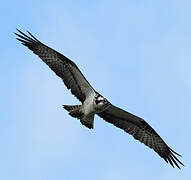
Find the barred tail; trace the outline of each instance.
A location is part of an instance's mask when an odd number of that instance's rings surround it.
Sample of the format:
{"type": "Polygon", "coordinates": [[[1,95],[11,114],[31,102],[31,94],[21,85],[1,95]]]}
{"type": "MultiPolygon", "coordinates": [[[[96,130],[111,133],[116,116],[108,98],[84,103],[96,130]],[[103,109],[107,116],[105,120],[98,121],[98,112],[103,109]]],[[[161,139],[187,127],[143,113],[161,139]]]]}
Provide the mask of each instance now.
{"type": "Polygon", "coordinates": [[[63,108],[67,110],[69,112],[69,116],[70,115],[75,118],[81,119],[83,116],[84,115],[82,111],[81,110],[81,106],[83,105],[73,105],[75,106],[67,105],[63,105],[63,108]]]}

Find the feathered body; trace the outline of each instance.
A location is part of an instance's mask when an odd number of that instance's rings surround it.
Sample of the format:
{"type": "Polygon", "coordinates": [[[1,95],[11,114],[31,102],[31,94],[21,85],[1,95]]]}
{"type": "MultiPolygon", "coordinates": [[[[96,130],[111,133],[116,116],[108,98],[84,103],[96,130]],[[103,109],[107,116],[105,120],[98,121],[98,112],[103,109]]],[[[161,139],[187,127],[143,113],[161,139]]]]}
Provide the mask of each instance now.
{"type": "Polygon", "coordinates": [[[66,109],[72,117],[79,119],[82,124],[91,129],[93,129],[94,120],[94,116],[97,115],[104,119],[106,121],[121,129],[130,134],[137,140],[138,140],[155,151],[159,156],[172,165],[172,167],[176,166],[179,168],[183,164],[175,155],[181,156],[171,149],[163,140],[151,126],[143,119],[125,111],[113,105],[105,98],[95,91],[88,81],[86,79],[79,69],[76,64],[65,56],[56,51],[42,43],[29,32],[29,36],[18,30],[19,33],[15,33],[18,37],[17,39],[25,46],[27,47],[42,59],[63,81],[67,88],[71,90],[71,93],[83,104],[74,106],[68,105],[63,105],[64,109],[66,109]]]}

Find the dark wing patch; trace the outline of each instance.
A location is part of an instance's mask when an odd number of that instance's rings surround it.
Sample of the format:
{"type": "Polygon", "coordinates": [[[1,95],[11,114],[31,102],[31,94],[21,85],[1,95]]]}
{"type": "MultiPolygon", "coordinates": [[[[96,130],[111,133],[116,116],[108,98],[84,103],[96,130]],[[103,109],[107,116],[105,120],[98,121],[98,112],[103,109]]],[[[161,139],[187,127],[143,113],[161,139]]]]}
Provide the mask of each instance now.
{"type": "Polygon", "coordinates": [[[17,29],[17,31],[21,34],[15,33],[18,37],[17,40],[19,40],[23,45],[27,47],[31,50],[43,60],[56,74],[57,75],[61,78],[68,89],[71,89],[72,94],[74,95],[83,103],[87,95],[93,91],[94,91],[90,84],[89,83],[85,78],[78,68],[75,63],[63,55],[42,43],[29,32],[27,31],[30,36],[27,35],[17,29]]]}
{"type": "Polygon", "coordinates": [[[106,121],[114,125],[119,128],[123,129],[126,132],[130,134],[137,140],[138,140],[143,143],[147,146],[149,147],[159,154],[159,156],[163,158],[166,162],[171,164],[173,168],[175,166],[176,166],[180,169],[179,163],[180,164],[184,166],[183,164],[175,155],[181,156],[170,148],[149,124],[141,118],[138,117],[119,108],[112,105],[109,108],[104,111],[97,114],[101,117],[106,121]]]}

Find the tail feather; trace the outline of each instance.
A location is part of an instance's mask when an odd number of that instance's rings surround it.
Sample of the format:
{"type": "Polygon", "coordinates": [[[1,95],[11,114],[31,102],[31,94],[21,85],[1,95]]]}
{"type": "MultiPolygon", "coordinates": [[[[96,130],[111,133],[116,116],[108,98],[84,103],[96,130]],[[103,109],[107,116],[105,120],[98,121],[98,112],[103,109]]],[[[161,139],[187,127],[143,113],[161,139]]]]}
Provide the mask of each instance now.
{"type": "Polygon", "coordinates": [[[83,116],[84,115],[82,111],[81,110],[81,105],[76,105],[72,106],[68,105],[63,105],[63,108],[67,110],[69,112],[69,116],[70,115],[75,118],[81,119],[83,116]]]}
{"type": "Polygon", "coordinates": [[[81,124],[85,126],[90,129],[93,129],[94,119],[94,114],[89,114],[91,115],[85,116],[84,114],[81,110],[82,105],[73,105],[75,106],[67,105],[63,105],[63,108],[66,109],[69,113],[69,115],[75,118],[81,119],[80,120],[81,124]]]}
{"type": "Polygon", "coordinates": [[[81,108],[81,105],[73,105],[75,106],[67,105],[63,105],[63,108],[70,112],[71,111],[76,110],[81,108]]]}
{"type": "Polygon", "coordinates": [[[90,115],[80,119],[80,122],[85,126],[90,129],[93,129],[94,127],[94,114],[90,114],[90,115]]]}

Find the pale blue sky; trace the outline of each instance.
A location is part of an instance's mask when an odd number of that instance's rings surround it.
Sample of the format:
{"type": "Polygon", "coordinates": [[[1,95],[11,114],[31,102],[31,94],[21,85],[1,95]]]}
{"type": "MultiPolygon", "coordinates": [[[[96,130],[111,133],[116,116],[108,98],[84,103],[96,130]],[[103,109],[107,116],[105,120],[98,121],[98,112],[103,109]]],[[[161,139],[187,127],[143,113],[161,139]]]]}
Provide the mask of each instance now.
{"type": "Polygon", "coordinates": [[[130,179],[181,180],[190,178],[191,145],[190,140],[191,115],[190,111],[191,107],[191,22],[190,1],[167,0],[155,1],[147,0],[143,1],[127,0],[114,1],[110,0],[84,1],[65,0],[21,1],[7,1],[1,2],[0,13],[1,26],[0,31],[0,39],[1,59],[0,64],[1,100],[0,109],[1,113],[0,130],[0,140],[2,145],[0,149],[0,179],[7,180],[64,180],[62,179],[73,180],[89,179],[93,180],[118,179],[123,180],[130,179]],[[186,166],[182,170],[174,169],[151,150],[121,130],[105,122],[97,116],[95,120],[95,130],[90,130],[81,125],[77,120],[70,117],[62,108],[62,104],[77,104],[78,102],[66,88],[60,79],[36,56],[18,42],[13,33],[17,27],[23,31],[28,30],[43,42],[59,51],[74,61],[79,67],[96,90],[109,99],[112,103],[145,119],[163,138],[171,148],[183,155],[181,159],[186,166]]]}

